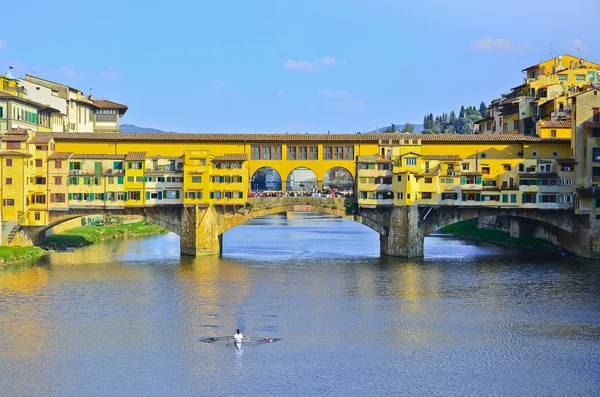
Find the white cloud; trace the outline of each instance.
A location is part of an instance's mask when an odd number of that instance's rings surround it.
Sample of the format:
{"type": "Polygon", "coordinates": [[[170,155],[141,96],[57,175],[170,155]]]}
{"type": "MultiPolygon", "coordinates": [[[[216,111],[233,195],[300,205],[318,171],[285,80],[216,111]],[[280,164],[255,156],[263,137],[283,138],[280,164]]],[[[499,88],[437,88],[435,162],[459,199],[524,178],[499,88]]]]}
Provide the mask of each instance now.
{"type": "Polygon", "coordinates": [[[52,73],[56,73],[59,77],[62,77],[68,79],[76,79],[83,78],[87,77],[87,73],[78,71],[74,68],[71,66],[62,66],[48,70],[52,73]]]}
{"type": "Polygon", "coordinates": [[[0,40],[0,51],[6,50],[8,47],[8,45],[6,41],[2,40],[0,40]]]}
{"type": "Polygon", "coordinates": [[[121,78],[124,77],[124,72],[116,67],[110,66],[106,68],[99,72],[100,77],[101,77],[107,80],[116,80],[121,78]]]}
{"type": "Polygon", "coordinates": [[[286,92],[282,90],[281,90],[277,92],[277,96],[281,97],[286,95],[286,92]]]}
{"type": "Polygon", "coordinates": [[[508,52],[513,51],[516,47],[514,42],[510,40],[501,38],[496,38],[488,37],[474,42],[469,45],[469,49],[476,51],[499,51],[508,52]]]}
{"type": "Polygon", "coordinates": [[[351,97],[352,93],[346,90],[336,90],[324,89],[319,92],[319,96],[335,99],[341,99],[351,97]]]}
{"type": "Polygon", "coordinates": [[[524,44],[518,44],[511,40],[503,38],[497,38],[487,37],[480,40],[474,42],[469,45],[469,48],[474,51],[487,52],[504,52],[508,53],[521,52],[538,51],[541,49],[536,46],[532,46],[524,44]]]}
{"type": "Polygon", "coordinates": [[[568,40],[564,42],[564,47],[566,51],[573,53],[576,55],[580,52],[587,52],[589,48],[582,40],[575,38],[577,39],[574,39],[568,40]]]}
{"type": "Polygon", "coordinates": [[[319,70],[326,67],[341,63],[337,59],[330,57],[326,56],[321,59],[316,61],[308,61],[288,60],[284,61],[283,66],[285,69],[293,71],[303,71],[310,72],[319,70]]]}

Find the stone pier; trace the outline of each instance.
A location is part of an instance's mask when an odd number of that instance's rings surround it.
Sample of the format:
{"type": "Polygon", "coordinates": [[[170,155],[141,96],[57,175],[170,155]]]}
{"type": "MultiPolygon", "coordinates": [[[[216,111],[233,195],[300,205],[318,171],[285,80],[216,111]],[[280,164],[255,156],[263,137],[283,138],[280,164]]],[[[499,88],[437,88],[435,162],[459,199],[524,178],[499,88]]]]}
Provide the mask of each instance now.
{"type": "Polygon", "coordinates": [[[221,253],[221,248],[222,236],[219,232],[219,227],[217,214],[213,206],[185,205],[182,209],[181,219],[182,221],[182,233],[180,237],[180,251],[181,255],[197,256],[206,255],[217,255],[221,253]]]}
{"type": "Polygon", "coordinates": [[[424,237],[419,227],[419,222],[420,216],[418,207],[394,207],[390,212],[389,225],[380,236],[380,251],[385,255],[403,257],[422,257],[424,250],[424,237]]]}

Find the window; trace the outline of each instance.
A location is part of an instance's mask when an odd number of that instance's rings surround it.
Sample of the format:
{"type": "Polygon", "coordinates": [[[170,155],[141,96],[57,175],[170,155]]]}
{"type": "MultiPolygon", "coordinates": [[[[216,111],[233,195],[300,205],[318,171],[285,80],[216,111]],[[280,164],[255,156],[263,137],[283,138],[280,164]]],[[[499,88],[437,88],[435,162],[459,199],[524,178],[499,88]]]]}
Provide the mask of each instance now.
{"type": "Polygon", "coordinates": [[[46,183],[46,178],[44,177],[36,177],[35,180],[35,184],[38,185],[45,185],[46,183]]]}
{"type": "Polygon", "coordinates": [[[8,207],[13,207],[14,205],[14,199],[3,199],[3,206],[8,207]]]}
{"type": "Polygon", "coordinates": [[[462,166],[462,170],[464,171],[468,171],[469,169],[469,163],[463,163],[462,166]]]}
{"type": "Polygon", "coordinates": [[[354,147],[352,146],[347,146],[345,147],[344,148],[344,159],[347,160],[354,160],[354,153],[353,151],[354,147]]]}
{"type": "Polygon", "coordinates": [[[402,200],[403,198],[403,193],[397,193],[397,198],[398,200],[402,200]]]}
{"type": "Polygon", "coordinates": [[[569,172],[573,170],[571,165],[561,164],[561,166],[560,170],[564,172],[569,172]]]}
{"type": "Polygon", "coordinates": [[[585,75],[583,74],[576,74],[576,81],[585,81],[585,75]]]}
{"type": "Polygon", "coordinates": [[[397,182],[401,182],[402,181],[402,177],[403,176],[399,175],[397,177],[397,182]]]}
{"type": "Polygon", "coordinates": [[[429,178],[425,178],[424,181],[425,184],[431,184],[432,182],[432,178],[428,177],[429,178]]]}
{"type": "Polygon", "coordinates": [[[201,183],[202,181],[202,177],[200,176],[192,176],[191,178],[191,182],[194,183],[201,183]]]}
{"type": "Polygon", "coordinates": [[[12,185],[12,178],[6,178],[6,185],[12,185]]]}
{"type": "Polygon", "coordinates": [[[9,149],[20,149],[21,142],[16,142],[8,141],[6,144],[6,148],[9,149]]]}
{"type": "Polygon", "coordinates": [[[129,199],[132,200],[139,200],[141,199],[141,195],[140,191],[130,191],[129,194],[129,199]]]}
{"type": "Polygon", "coordinates": [[[34,195],[33,198],[33,203],[38,204],[45,204],[46,202],[46,196],[44,195],[34,195]]]}
{"type": "Polygon", "coordinates": [[[210,198],[218,199],[222,198],[222,192],[218,191],[216,192],[210,192],[210,198]]]}
{"type": "Polygon", "coordinates": [[[334,159],[343,159],[343,153],[344,147],[342,146],[336,146],[333,148],[334,154],[334,159]]]}
{"type": "Polygon", "coordinates": [[[504,171],[511,171],[511,165],[504,165],[503,168],[504,171]]]}
{"type": "Polygon", "coordinates": [[[142,169],[143,163],[141,162],[128,162],[128,168],[131,169],[142,169]]]}
{"type": "Polygon", "coordinates": [[[318,146],[313,146],[309,147],[309,159],[312,160],[318,160],[318,146]]]}
{"type": "Polygon", "coordinates": [[[288,150],[287,159],[290,160],[295,160],[296,158],[296,154],[297,148],[293,146],[288,146],[288,150]]]}
{"type": "Polygon", "coordinates": [[[55,161],[54,164],[54,168],[59,169],[63,168],[62,167],[62,161],[55,161]]]}
{"type": "Polygon", "coordinates": [[[34,218],[37,222],[38,221],[41,219],[40,212],[34,212],[34,218]]]}
{"type": "Polygon", "coordinates": [[[560,75],[558,75],[558,80],[561,81],[567,81],[568,75],[564,74],[560,75]]]}
{"type": "Polygon", "coordinates": [[[114,184],[114,177],[108,177],[107,179],[107,183],[110,184],[114,184]]]}
{"type": "Polygon", "coordinates": [[[165,190],[164,193],[164,198],[167,199],[179,199],[179,190],[165,190]]]}
{"type": "Polygon", "coordinates": [[[136,178],[136,182],[144,182],[144,177],[140,176],[137,176],[136,178]]]}
{"type": "Polygon", "coordinates": [[[423,192],[422,195],[422,199],[431,199],[432,197],[432,193],[430,192],[423,192]]]}
{"type": "Polygon", "coordinates": [[[405,165],[408,166],[415,166],[417,164],[417,160],[416,157],[409,157],[405,158],[405,165]]]}
{"type": "MultiPolygon", "coordinates": [[[[101,110],[96,110],[96,121],[101,121],[99,122],[106,121],[112,122],[116,121],[117,115],[117,110],[115,109],[99,109],[101,110]]],[[[91,111],[90,113],[90,121],[92,121],[91,111]]]]}
{"type": "MultiPolygon", "coordinates": [[[[62,193],[56,193],[54,194],[53,195],[54,199],[53,197],[54,202],[59,203],[64,203],[65,201],[65,195],[62,193]]],[[[51,197],[51,202],[52,200],[52,195],[51,197]]]]}
{"type": "Polygon", "coordinates": [[[6,165],[7,167],[11,167],[13,162],[12,159],[8,158],[10,159],[6,159],[6,165]]]}
{"type": "Polygon", "coordinates": [[[592,151],[592,161],[597,162],[599,162],[600,160],[600,148],[593,148],[592,151]]]}
{"type": "Polygon", "coordinates": [[[323,159],[329,160],[333,158],[332,157],[333,150],[331,146],[325,146],[324,149],[324,154],[323,159]]]}
{"type": "Polygon", "coordinates": [[[490,173],[490,167],[482,167],[482,174],[489,175],[490,173]]]}
{"type": "Polygon", "coordinates": [[[40,159],[36,159],[35,162],[35,166],[38,167],[38,168],[43,166],[42,160],[40,159]]]}

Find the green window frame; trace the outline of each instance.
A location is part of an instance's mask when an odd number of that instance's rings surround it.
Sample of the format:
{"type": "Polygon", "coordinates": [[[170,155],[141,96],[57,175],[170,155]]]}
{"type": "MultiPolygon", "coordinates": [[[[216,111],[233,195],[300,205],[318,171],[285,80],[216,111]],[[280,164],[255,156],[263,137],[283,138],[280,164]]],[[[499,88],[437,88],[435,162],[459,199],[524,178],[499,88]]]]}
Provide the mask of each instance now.
{"type": "Polygon", "coordinates": [[[123,176],[118,176],[117,179],[118,184],[122,185],[124,181],[124,180],[123,176]]]}
{"type": "Polygon", "coordinates": [[[504,203],[508,203],[508,194],[502,194],[502,202],[504,203]]]}
{"type": "Polygon", "coordinates": [[[516,203],[517,201],[517,194],[511,194],[511,203],[516,203]]]}

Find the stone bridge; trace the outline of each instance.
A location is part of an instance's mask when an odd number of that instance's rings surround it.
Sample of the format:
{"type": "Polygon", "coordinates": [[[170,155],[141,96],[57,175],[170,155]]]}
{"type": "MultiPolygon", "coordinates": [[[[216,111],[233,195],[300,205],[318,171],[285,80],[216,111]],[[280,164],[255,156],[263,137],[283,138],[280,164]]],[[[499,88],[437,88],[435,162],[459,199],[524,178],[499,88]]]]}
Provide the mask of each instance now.
{"type": "Polygon", "coordinates": [[[435,231],[455,223],[470,219],[477,219],[480,227],[505,231],[513,237],[539,237],[552,242],[579,256],[590,258],[600,257],[600,239],[595,220],[588,215],[577,215],[571,210],[551,210],[458,206],[383,207],[371,208],[359,208],[354,199],[334,198],[288,197],[284,198],[250,198],[245,206],[218,206],[180,205],[153,207],[130,207],[118,209],[101,208],[93,209],[71,209],[67,211],[50,211],[51,223],[46,229],[67,219],[93,214],[114,215],[138,215],[179,235],[181,255],[201,255],[220,254],[222,247],[222,234],[232,228],[255,218],[272,214],[292,212],[320,212],[354,220],[380,233],[381,253],[391,256],[412,257],[423,256],[424,238],[435,231]]]}

